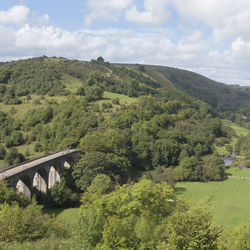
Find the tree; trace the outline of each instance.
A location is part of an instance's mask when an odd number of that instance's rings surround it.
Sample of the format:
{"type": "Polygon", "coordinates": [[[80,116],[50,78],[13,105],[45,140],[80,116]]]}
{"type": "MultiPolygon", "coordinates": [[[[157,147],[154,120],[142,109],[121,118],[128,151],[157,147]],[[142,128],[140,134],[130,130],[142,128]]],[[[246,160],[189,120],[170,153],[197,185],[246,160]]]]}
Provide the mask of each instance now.
{"type": "Polygon", "coordinates": [[[3,145],[0,144],[0,159],[4,159],[6,152],[6,151],[3,145]]]}
{"type": "Polygon", "coordinates": [[[27,240],[36,240],[50,235],[51,234],[65,236],[66,234],[65,228],[62,227],[56,220],[52,219],[47,215],[42,213],[42,208],[33,202],[25,208],[22,208],[15,204],[11,206],[6,203],[0,205],[0,225],[1,223],[0,232],[0,241],[8,242],[19,241],[21,242],[27,240]]]}
{"type": "Polygon", "coordinates": [[[178,158],[180,153],[180,149],[179,144],[172,140],[160,139],[162,140],[156,140],[154,145],[154,149],[152,162],[155,167],[161,165],[165,166],[176,165],[178,162],[178,158]]]}
{"type": "Polygon", "coordinates": [[[226,145],[226,149],[230,155],[231,154],[233,153],[233,149],[232,145],[226,145]]]}
{"type": "Polygon", "coordinates": [[[222,234],[222,236],[219,242],[220,244],[220,249],[240,250],[250,249],[250,237],[249,239],[250,231],[250,224],[243,224],[239,226],[234,228],[225,229],[222,234]]]}
{"type": "Polygon", "coordinates": [[[89,86],[91,87],[87,87],[86,90],[86,97],[88,101],[98,100],[102,98],[103,94],[103,89],[101,87],[97,86],[89,86]]]}
{"type": "Polygon", "coordinates": [[[176,172],[174,168],[166,168],[162,166],[158,167],[157,166],[154,170],[146,172],[144,175],[146,179],[148,179],[155,183],[167,182],[170,186],[171,188],[175,188],[174,187],[176,181],[176,177],[175,172],[176,172]]]}
{"type": "Polygon", "coordinates": [[[60,182],[61,183],[56,183],[51,189],[50,188],[46,194],[45,201],[46,206],[53,207],[64,207],[62,208],[68,207],[72,207],[78,205],[79,205],[79,196],[78,194],[73,192],[67,185],[65,178],[62,178],[60,182]]]}
{"type": "Polygon", "coordinates": [[[110,171],[111,165],[113,164],[107,157],[105,153],[94,151],[87,153],[81,157],[77,164],[74,167],[72,175],[75,180],[76,185],[79,189],[84,191],[91,183],[94,178],[99,174],[111,174],[110,171]]]}
{"type": "Polygon", "coordinates": [[[26,197],[22,195],[18,195],[15,191],[14,189],[8,187],[6,182],[4,181],[0,181],[0,204],[6,203],[10,205],[17,204],[21,207],[24,207],[28,205],[29,203],[29,202],[26,197]]]}
{"type": "Polygon", "coordinates": [[[203,161],[202,176],[202,180],[205,181],[216,181],[223,180],[225,177],[225,171],[224,162],[220,157],[219,155],[210,155],[205,157],[204,157],[203,161]]]}
{"type": "Polygon", "coordinates": [[[97,62],[104,62],[104,58],[101,56],[100,56],[97,58],[97,62]]]}
{"type": "Polygon", "coordinates": [[[36,142],[34,146],[34,151],[37,152],[42,152],[43,150],[43,148],[41,144],[42,143],[36,142]]]}
{"type": "Polygon", "coordinates": [[[211,215],[205,208],[201,207],[195,207],[184,211],[176,211],[169,219],[165,230],[163,234],[163,244],[164,248],[169,249],[218,249],[218,240],[220,236],[221,232],[220,227],[216,226],[213,221],[211,215]]]}
{"type": "Polygon", "coordinates": [[[199,163],[197,159],[193,156],[191,157],[187,157],[182,160],[179,167],[177,168],[181,169],[182,175],[182,180],[196,180],[201,176],[195,171],[199,169],[199,163]]]}
{"type": "Polygon", "coordinates": [[[11,135],[6,141],[6,147],[11,148],[9,147],[16,146],[23,144],[24,142],[23,134],[19,131],[13,131],[11,135]]]}
{"type": "Polygon", "coordinates": [[[135,97],[139,96],[139,93],[140,87],[138,82],[134,80],[135,81],[132,81],[129,87],[127,94],[129,97],[135,97]]]}
{"type": "Polygon", "coordinates": [[[20,162],[24,161],[25,158],[24,157],[21,153],[18,153],[18,150],[15,148],[11,148],[9,152],[7,152],[4,159],[9,165],[16,164],[20,162]]]}
{"type": "Polygon", "coordinates": [[[157,184],[145,179],[133,185],[124,185],[118,188],[114,191],[110,193],[99,195],[95,195],[96,193],[89,193],[89,189],[83,196],[81,209],[82,219],[83,223],[81,229],[83,240],[87,243],[87,247],[92,248],[97,247],[111,249],[130,248],[155,249],[159,239],[159,234],[157,229],[164,221],[175,209],[176,205],[174,191],[165,183],[157,184]]]}
{"type": "Polygon", "coordinates": [[[139,65],[138,70],[142,72],[145,72],[145,68],[144,65],[139,65]]]}
{"type": "Polygon", "coordinates": [[[81,87],[77,89],[76,94],[81,96],[85,96],[85,91],[84,87],[81,87]]]}

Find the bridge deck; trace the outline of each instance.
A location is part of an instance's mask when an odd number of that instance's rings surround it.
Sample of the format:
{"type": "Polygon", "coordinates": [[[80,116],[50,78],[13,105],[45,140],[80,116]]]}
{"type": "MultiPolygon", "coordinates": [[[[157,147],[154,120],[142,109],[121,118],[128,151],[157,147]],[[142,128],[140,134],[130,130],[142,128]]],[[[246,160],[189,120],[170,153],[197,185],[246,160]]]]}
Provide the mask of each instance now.
{"type": "Polygon", "coordinates": [[[52,154],[35,159],[25,163],[24,161],[24,163],[17,166],[12,167],[5,170],[2,170],[0,174],[0,180],[2,180],[10,177],[18,173],[31,168],[33,167],[47,162],[72,153],[75,152],[80,151],[76,149],[71,149],[73,150],[66,150],[62,151],[52,154]]]}

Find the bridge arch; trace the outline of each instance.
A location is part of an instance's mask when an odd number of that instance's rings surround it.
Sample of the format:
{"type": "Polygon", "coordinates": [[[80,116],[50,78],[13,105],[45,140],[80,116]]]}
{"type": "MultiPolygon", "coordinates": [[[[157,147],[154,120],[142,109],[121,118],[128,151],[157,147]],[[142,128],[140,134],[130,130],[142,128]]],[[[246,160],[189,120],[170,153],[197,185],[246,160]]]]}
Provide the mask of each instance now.
{"type": "Polygon", "coordinates": [[[65,159],[64,160],[63,167],[67,169],[71,168],[73,166],[74,162],[75,162],[73,158],[69,156],[70,157],[68,157],[65,159]]]}
{"type": "Polygon", "coordinates": [[[68,161],[64,161],[63,167],[67,169],[69,169],[71,166],[69,162],[68,161]]]}
{"type": "Polygon", "coordinates": [[[40,170],[36,172],[33,178],[32,187],[36,188],[39,191],[45,194],[46,194],[47,190],[47,185],[48,187],[47,182],[48,176],[45,170],[44,169],[40,169],[40,170]]]}
{"type": "Polygon", "coordinates": [[[49,170],[48,177],[48,189],[52,188],[56,183],[60,183],[61,177],[59,173],[60,173],[59,168],[55,165],[56,166],[51,166],[49,170]]]}
{"type": "Polygon", "coordinates": [[[19,194],[23,194],[25,196],[29,199],[31,199],[32,195],[32,189],[31,182],[29,176],[25,175],[26,176],[21,176],[18,181],[17,180],[16,186],[15,188],[17,193],[19,194]]]}

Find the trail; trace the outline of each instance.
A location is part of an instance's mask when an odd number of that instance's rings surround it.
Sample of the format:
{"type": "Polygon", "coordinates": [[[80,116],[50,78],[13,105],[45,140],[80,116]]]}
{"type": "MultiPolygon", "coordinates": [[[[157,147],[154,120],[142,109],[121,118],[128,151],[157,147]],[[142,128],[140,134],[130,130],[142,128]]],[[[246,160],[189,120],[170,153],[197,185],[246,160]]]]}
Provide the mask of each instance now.
{"type": "Polygon", "coordinates": [[[245,180],[250,180],[250,178],[246,177],[232,176],[228,176],[228,178],[231,178],[245,180]]]}

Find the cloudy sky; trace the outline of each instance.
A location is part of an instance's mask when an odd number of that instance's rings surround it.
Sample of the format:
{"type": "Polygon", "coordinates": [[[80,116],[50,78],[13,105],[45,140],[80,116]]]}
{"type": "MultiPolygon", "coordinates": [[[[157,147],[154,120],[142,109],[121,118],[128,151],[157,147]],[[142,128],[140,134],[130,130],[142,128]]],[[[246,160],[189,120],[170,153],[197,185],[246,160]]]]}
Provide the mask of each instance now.
{"type": "Polygon", "coordinates": [[[224,82],[229,84],[250,85],[250,0],[242,0],[238,1],[232,0],[0,0],[0,62],[44,55],[57,56],[87,60],[103,56],[105,60],[112,62],[140,63],[165,65],[195,71],[215,80],[224,82]]]}

